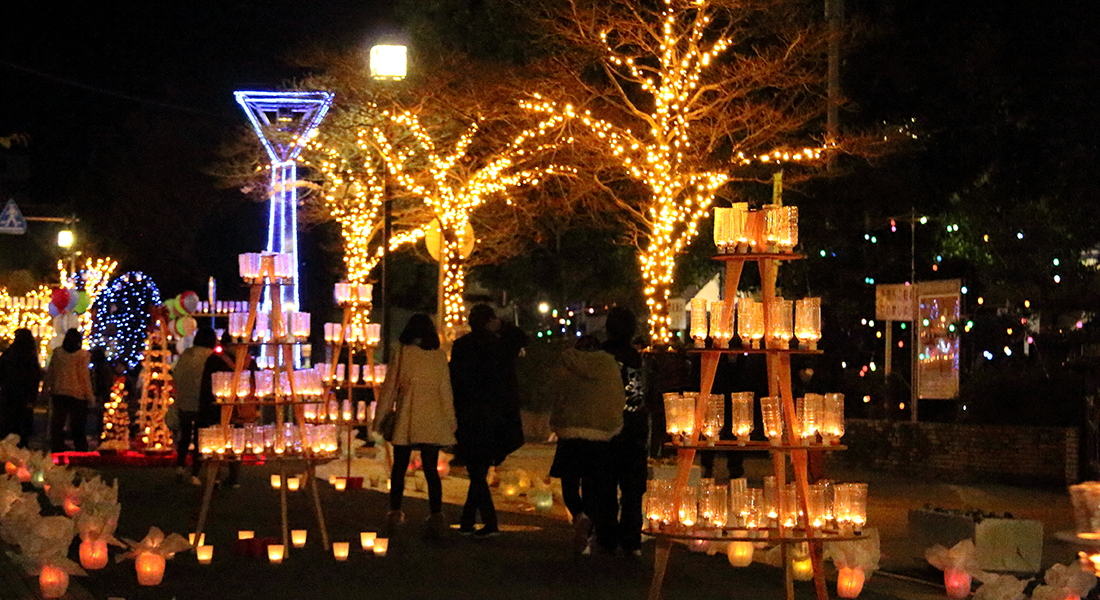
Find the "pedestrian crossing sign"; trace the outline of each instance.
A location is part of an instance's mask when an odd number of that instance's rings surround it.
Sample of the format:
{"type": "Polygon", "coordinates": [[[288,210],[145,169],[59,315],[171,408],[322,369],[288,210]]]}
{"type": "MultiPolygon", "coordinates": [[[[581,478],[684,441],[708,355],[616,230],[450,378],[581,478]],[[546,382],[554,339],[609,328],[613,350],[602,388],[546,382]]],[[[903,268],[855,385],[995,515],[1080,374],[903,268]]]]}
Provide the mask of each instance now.
{"type": "Polygon", "coordinates": [[[0,213],[0,233],[13,234],[24,234],[26,230],[26,221],[17,206],[13,200],[9,200],[0,213]]]}

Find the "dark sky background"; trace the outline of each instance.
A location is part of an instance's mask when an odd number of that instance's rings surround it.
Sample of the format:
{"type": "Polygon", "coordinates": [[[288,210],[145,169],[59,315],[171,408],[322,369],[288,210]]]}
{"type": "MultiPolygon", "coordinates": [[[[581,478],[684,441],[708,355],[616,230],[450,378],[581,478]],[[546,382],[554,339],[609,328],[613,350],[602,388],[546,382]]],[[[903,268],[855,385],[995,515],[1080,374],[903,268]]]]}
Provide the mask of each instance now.
{"type": "MultiPolygon", "coordinates": [[[[30,145],[0,152],[0,159],[25,158],[29,165],[29,180],[0,176],[0,199],[15,198],[27,213],[79,215],[78,235],[96,254],[118,257],[126,268],[149,271],[168,293],[204,288],[208,275],[235,282],[234,255],[263,247],[266,206],[250,203],[237,190],[217,188],[207,172],[218,159],[217,148],[248,132],[246,118],[231,96],[234,89],[278,89],[298,74],[285,60],[308,45],[367,48],[378,35],[392,30],[397,0],[260,1],[230,0],[215,2],[20,2],[5,8],[5,28],[0,40],[0,136],[26,132],[30,145]]],[[[950,209],[950,197],[987,199],[991,206],[1049,196],[1084,207],[1099,207],[1100,133],[1100,46],[1093,2],[1058,0],[1049,3],[934,0],[848,0],[846,9],[859,36],[842,65],[844,91],[851,101],[842,112],[842,125],[855,129],[910,122],[920,140],[858,170],[834,188],[792,190],[792,200],[810,212],[815,201],[828,209],[821,223],[841,223],[841,229],[807,233],[806,238],[832,242],[843,235],[862,240],[864,223],[885,227],[884,215],[950,209]]],[[[0,236],[0,273],[27,266],[43,277],[53,269],[57,225],[33,222],[26,236],[0,236]]],[[[473,48],[503,37],[486,32],[487,10],[505,0],[425,1],[424,6],[459,8],[474,16],[466,30],[447,26],[452,38],[443,42],[473,48]]],[[[301,244],[308,272],[329,273],[340,265],[306,234],[301,244]]],[[[880,259],[882,281],[909,270],[907,240],[894,266],[880,259]]],[[[1081,212],[1078,223],[1099,222],[1096,214],[1081,212]]]]}
{"type": "MultiPolygon", "coordinates": [[[[0,137],[22,132],[31,142],[7,152],[8,177],[0,177],[0,199],[14,198],[27,215],[78,215],[77,234],[95,255],[109,254],[122,260],[125,268],[149,271],[169,295],[188,289],[204,290],[207,274],[233,281],[235,254],[262,248],[267,208],[248,202],[238,191],[219,189],[206,171],[218,160],[216,149],[244,131],[248,122],[231,95],[237,89],[279,89],[301,73],[288,66],[288,57],[311,45],[367,48],[375,37],[392,30],[392,2],[381,0],[291,2],[284,0],[230,0],[214,2],[21,2],[5,7],[5,32],[0,38],[0,137]],[[29,179],[17,175],[29,164],[29,179]]],[[[0,272],[22,267],[47,274],[57,256],[54,244],[58,224],[31,222],[27,236],[0,236],[0,272]]]]}

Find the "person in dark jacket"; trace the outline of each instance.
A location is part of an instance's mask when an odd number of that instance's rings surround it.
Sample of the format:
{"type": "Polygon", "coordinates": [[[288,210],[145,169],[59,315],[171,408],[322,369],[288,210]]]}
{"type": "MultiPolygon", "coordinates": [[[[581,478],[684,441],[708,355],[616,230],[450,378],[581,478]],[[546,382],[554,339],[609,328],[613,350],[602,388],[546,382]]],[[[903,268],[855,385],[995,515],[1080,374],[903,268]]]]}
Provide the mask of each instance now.
{"type": "Polygon", "coordinates": [[[15,330],[13,342],[0,356],[0,440],[13,432],[20,436],[19,446],[26,447],[33,432],[33,407],[37,398],[42,371],[38,361],[37,345],[30,330],[25,328],[15,330]]]}
{"type": "Polygon", "coordinates": [[[466,465],[471,483],[460,521],[460,533],[487,536],[496,534],[499,530],[496,514],[487,480],[490,467],[498,465],[524,442],[520,410],[519,386],[516,371],[516,360],[527,341],[526,335],[516,327],[503,323],[489,306],[480,303],[471,309],[469,317],[471,332],[457,339],[452,346],[450,370],[458,428],[456,432],[457,455],[466,465]],[[479,512],[484,526],[475,532],[474,528],[479,512]]]}
{"type": "Polygon", "coordinates": [[[608,312],[606,324],[608,339],[602,346],[603,350],[613,355],[619,364],[621,379],[626,397],[622,431],[611,440],[615,462],[615,475],[620,501],[618,520],[618,543],[624,553],[635,556],[640,555],[643,518],[642,498],[645,492],[648,475],[647,455],[650,432],[649,412],[646,408],[642,356],[632,343],[637,328],[637,318],[629,308],[615,306],[608,312]]]}

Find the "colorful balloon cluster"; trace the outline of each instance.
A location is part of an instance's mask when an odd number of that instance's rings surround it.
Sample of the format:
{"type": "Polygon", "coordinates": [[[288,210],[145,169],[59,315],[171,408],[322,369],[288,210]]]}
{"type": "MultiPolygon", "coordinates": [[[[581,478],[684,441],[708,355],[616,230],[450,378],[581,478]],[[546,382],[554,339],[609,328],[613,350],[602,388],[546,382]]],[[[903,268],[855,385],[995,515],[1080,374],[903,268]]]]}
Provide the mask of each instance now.
{"type": "Polygon", "coordinates": [[[63,288],[58,288],[51,291],[51,300],[48,306],[48,310],[51,317],[56,317],[68,313],[83,314],[89,307],[91,300],[88,294],[83,290],[79,290],[63,288]]]}
{"type": "Polygon", "coordinates": [[[197,320],[190,315],[197,310],[199,302],[198,295],[192,291],[186,291],[164,302],[164,306],[167,311],[168,328],[171,333],[182,338],[189,336],[197,329],[197,320]]]}

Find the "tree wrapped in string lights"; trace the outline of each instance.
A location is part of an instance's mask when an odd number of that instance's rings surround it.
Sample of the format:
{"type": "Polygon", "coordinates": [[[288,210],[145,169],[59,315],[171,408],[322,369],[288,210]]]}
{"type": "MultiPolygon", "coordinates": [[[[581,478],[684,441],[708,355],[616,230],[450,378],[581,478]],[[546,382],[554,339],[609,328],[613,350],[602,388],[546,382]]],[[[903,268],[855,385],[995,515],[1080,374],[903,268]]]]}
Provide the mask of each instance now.
{"type": "MultiPolygon", "coordinates": [[[[670,342],[669,302],[677,258],[694,239],[719,190],[732,181],[746,178],[735,173],[739,168],[775,157],[771,150],[795,139],[806,139],[807,129],[825,110],[824,94],[826,34],[805,5],[785,0],[668,0],[642,4],[629,0],[570,0],[562,9],[541,14],[547,29],[579,51],[559,74],[565,83],[559,95],[538,95],[523,105],[536,114],[562,116],[584,125],[588,131],[587,143],[604,147],[628,177],[646,186],[643,198],[629,198],[608,186],[638,245],[653,344],[670,342]],[[582,67],[596,63],[603,76],[592,77],[591,70],[582,67]]],[[[779,156],[815,155],[817,150],[780,151],[779,156]]]]}
{"type": "MultiPolygon", "coordinates": [[[[491,84],[445,66],[408,84],[416,93],[386,95],[354,85],[363,77],[361,70],[343,61],[328,65],[326,74],[307,81],[310,86],[339,90],[329,120],[303,152],[302,160],[321,176],[319,202],[308,202],[305,217],[318,220],[327,216],[340,222],[349,282],[364,282],[382,255],[380,239],[384,202],[391,202],[395,228],[390,243],[390,250],[421,240],[431,222],[438,227],[441,286],[441,321],[448,332],[462,324],[465,312],[462,296],[468,261],[495,260],[510,253],[504,246],[515,246],[519,237],[513,227],[479,227],[475,211],[497,198],[506,206],[515,206],[514,198],[562,175],[572,175],[576,170],[555,163],[550,155],[559,140],[550,138],[564,119],[552,115],[540,120],[519,109],[514,100],[519,94],[499,71],[491,84]],[[469,256],[477,231],[477,255],[469,256]]],[[[495,224],[509,222],[498,211],[492,215],[495,224]]]]}

